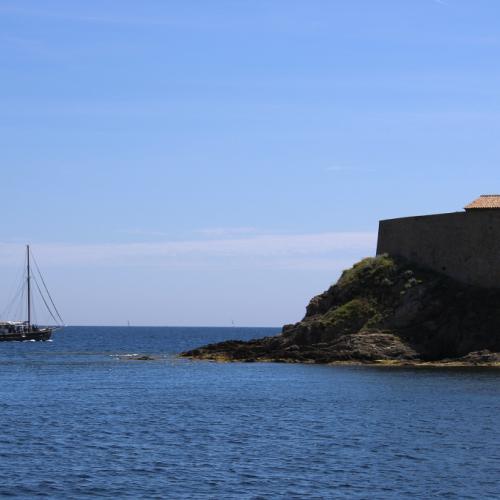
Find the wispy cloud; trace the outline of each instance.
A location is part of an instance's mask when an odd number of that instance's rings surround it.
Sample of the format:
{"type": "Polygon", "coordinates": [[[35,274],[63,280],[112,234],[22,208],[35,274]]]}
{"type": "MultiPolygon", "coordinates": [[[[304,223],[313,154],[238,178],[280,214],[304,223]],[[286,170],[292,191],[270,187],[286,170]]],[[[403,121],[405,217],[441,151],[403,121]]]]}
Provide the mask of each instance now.
{"type": "MultiPolygon", "coordinates": [[[[34,246],[35,254],[42,265],[55,267],[80,266],[100,267],[155,266],[166,268],[194,268],[198,269],[220,267],[294,269],[324,269],[339,268],[340,263],[352,262],[359,257],[374,254],[376,234],[372,232],[333,232],[289,235],[257,235],[238,238],[225,238],[188,241],[170,241],[159,243],[141,243],[72,245],[66,244],[40,244],[34,246]]],[[[2,243],[0,247],[0,266],[17,266],[22,258],[23,246],[11,243],[2,243]]]]}
{"type": "Polygon", "coordinates": [[[202,3],[195,9],[189,7],[189,2],[185,2],[186,7],[174,8],[167,2],[130,2],[119,9],[106,8],[105,2],[59,2],[55,5],[45,2],[42,7],[24,7],[13,1],[9,2],[2,1],[0,12],[6,15],[28,17],[57,22],[71,22],[96,25],[147,28],[166,28],[214,32],[226,31],[232,33],[248,30],[255,34],[256,30],[266,33],[286,32],[291,33],[317,33],[319,29],[330,30],[331,26],[327,19],[318,17],[312,22],[304,22],[303,18],[291,16],[283,16],[281,11],[275,11],[263,2],[256,9],[254,5],[235,8],[228,6],[223,12],[219,9],[211,8],[208,1],[206,9],[202,3]]]}
{"type": "MultiPolygon", "coordinates": [[[[191,238],[194,236],[198,238],[202,237],[207,239],[234,238],[242,237],[259,234],[264,234],[263,232],[258,230],[258,228],[250,226],[240,226],[238,227],[207,227],[184,233],[185,237],[191,238]]],[[[138,237],[144,240],[146,239],[159,241],[157,239],[168,240],[173,237],[172,232],[149,230],[145,230],[137,228],[132,228],[125,230],[119,231],[120,234],[126,234],[138,237]]],[[[175,240],[179,241],[180,237],[175,240]]]]}
{"type": "Polygon", "coordinates": [[[44,9],[23,8],[12,5],[0,5],[0,13],[29,17],[44,18],[59,20],[74,21],[88,23],[111,24],[129,25],[150,26],[161,26],[173,24],[166,19],[149,17],[145,18],[137,17],[113,16],[93,15],[82,13],[76,13],[73,11],[65,11],[58,9],[57,10],[44,8],[44,9]]]}
{"type": "Polygon", "coordinates": [[[23,52],[41,56],[51,56],[58,55],[56,51],[49,49],[47,45],[40,40],[31,38],[8,35],[0,36],[0,48],[6,47],[10,49],[15,49],[23,52]]]}
{"type": "Polygon", "coordinates": [[[367,168],[359,167],[344,165],[334,165],[332,166],[326,167],[325,171],[332,172],[373,172],[376,170],[372,168],[367,168]]]}
{"type": "MultiPolygon", "coordinates": [[[[215,31],[220,29],[233,31],[244,28],[254,28],[252,21],[243,16],[235,15],[229,8],[224,15],[219,15],[216,10],[209,9],[204,12],[200,9],[186,11],[174,14],[175,9],[166,8],[159,3],[156,7],[152,1],[148,6],[146,2],[133,4],[128,8],[107,10],[100,5],[82,2],[78,8],[62,4],[56,8],[47,6],[41,8],[21,7],[13,3],[0,5],[0,13],[25,17],[30,17],[55,21],[72,22],[88,24],[146,28],[176,28],[215,31]]],[[[281,28],[284,20],[279,16],[267,16],[264,23],[261,23],[260,30],[267,25],[271,28],[281,28]]],[[[300,23],[294,23],[291,27],[295,30],[304,28],[300,23]]]]}
{"type": "Polygon", "coordinates": [[[245,235],[254,234],[258,232],[257,228],[253,227],[216,227],[212,228],[207,228],[199,229],[196,233],[209,237],[219,237],[238,236],[245,235]]]}
{"type": "Polygon", "coordinates": [[[129,229],[117,231],[118,234],[122,234],[132,235],[136,237],[147,238],[151,239],[152,238],[168,238],[171,234],[163,231],[145,230],[137,228],[131,228],[129,229]]]}

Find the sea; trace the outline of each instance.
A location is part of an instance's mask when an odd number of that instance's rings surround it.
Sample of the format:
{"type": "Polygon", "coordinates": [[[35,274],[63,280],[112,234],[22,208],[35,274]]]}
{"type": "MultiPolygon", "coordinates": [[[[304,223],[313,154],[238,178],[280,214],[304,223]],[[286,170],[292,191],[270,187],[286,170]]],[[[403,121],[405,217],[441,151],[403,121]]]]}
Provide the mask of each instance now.
{"type": "Polygon", "coordinates": [[[249,339],[275,334],[279,330],[266,328],[132,327],[69,327],[54,334],[51,342],[0,342],[0,497],[30,498],[263,499],[399,499],[404,498],[487,499],[500,498],[500,369],[442,369],[254,363],[220,363],[179,359],[177,353],[203,344],[230,339],[249,339]],[[150,355],[154,360],[138,361],[133,355],[150,355]]]}

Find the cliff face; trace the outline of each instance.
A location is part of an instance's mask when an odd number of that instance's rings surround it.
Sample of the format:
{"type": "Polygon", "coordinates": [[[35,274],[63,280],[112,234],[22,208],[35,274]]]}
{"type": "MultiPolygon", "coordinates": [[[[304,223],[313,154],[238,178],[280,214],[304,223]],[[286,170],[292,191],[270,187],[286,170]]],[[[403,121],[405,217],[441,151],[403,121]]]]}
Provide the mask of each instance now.
{"type": "Polygon", "coordinates": [[[182,354],[187,357],[211,359],[253,361],[257,360],[323,363],[345,361],[374,362],[387,361],[414,362],[421,361],[434,362],[446,359],[460,359],[465,364],[475,363],[486,364],[500,362],[500,329],[500,290],[480,288],[461,284],[440,274],[418,268],[408,262],[384,256],[365,259],[343,273],[337,283],[310,301],[304,319],[298,323],[284,326],[281,335],[247,342],[231,341],[211,345],[182,354]]]}

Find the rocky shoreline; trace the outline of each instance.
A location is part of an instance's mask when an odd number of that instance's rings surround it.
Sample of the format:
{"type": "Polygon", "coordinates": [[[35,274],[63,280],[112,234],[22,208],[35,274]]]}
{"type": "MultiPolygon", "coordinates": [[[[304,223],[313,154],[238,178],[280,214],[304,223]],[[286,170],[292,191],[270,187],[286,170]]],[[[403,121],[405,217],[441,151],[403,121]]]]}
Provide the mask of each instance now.
{"type": "Polygon", "coordinates": [[[400,367],[446,368],[461,367],[491,367],[500,368],[500,353],[493,353],[487,350],[473,352],[462,358],[450,358],[437,361],[407,360],[374,359],[370,361],[358,359],[325,361],[314,356],[307,358],[291,356],[280,357],[270,356],[254,356],[252,352],[242,357],[240,355],[243,342],[236,349],[239,354],[235,356],[235,345],[227,346],[224,341],[223,343],[204,346],[193,350],[184,352],[180,356],[184,358],[217,362],[243,362],[247,363],[256,362],[291,363],[355,366],[400,367]]]}
{"type": "Polygon", "coordinates": [[[232,340],[208,345],[182,353],[181,357],[218,361],[307,363],[330,364],[368,364],[380,366],[405,366],[450,367],[473,366],[500,367],[500,290],[475,287],[462,284],[440,274],[418,268],[406,261],[385,255],[363,260],[344,272],[337,283],[310,301],[304,319],[294,325],[285,325],[280,335],[247,341],[232,340]]]}

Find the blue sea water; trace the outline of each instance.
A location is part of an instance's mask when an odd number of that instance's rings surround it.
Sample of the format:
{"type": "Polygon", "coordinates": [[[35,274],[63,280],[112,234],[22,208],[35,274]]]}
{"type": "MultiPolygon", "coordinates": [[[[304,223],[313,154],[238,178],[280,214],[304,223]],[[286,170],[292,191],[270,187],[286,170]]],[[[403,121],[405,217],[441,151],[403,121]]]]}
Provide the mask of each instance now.
{"type": "Polygon", "coordinates": [[[202,344],[233,338],[247,339],[276,333],[277,329],[201,328],[70,327],[54,335],[53,343],[0,343],[0,496],[67,498],[256,498],[364,498],[500,498],[500,371],[479,369],[410,369],[258,363],[223,364],[177,359],[176,353],[202,344]],[[118,354],[155,354],[156,361],[127,361],[118,354]]]}

